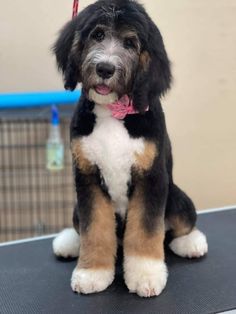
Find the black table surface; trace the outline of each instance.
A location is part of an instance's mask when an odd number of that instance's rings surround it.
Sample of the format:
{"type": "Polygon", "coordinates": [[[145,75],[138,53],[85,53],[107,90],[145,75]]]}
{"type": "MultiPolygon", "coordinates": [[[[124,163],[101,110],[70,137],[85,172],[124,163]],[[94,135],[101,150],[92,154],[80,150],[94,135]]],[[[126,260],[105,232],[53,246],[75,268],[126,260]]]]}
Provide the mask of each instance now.
{"type": "Polygon", "coordinates": [[[208,236],[209,252],[207,256],[198,260],[190,260],[179,258],[166,249],[166,258],[169,271],[168,283],[163,293],[158,297],[145,299],[129,293],[124,283],[121,268],[118,268],[115,281],[107,290],[98,294],[88,295],[80,295],[73,293],[70,287],[70,278],[77,261],[60,261],[55,258],[52,252],[52,239],[42,240],[0,247],[0,314],[11,313],[23,314],[34,313],[64,314],[71,313],[89,314],[132,313],[138,314],[165,313],[189,313],[218,313],[236,308],[236,209],[214,213],[199,215],[198,222],[199,228],[208,236]]]}

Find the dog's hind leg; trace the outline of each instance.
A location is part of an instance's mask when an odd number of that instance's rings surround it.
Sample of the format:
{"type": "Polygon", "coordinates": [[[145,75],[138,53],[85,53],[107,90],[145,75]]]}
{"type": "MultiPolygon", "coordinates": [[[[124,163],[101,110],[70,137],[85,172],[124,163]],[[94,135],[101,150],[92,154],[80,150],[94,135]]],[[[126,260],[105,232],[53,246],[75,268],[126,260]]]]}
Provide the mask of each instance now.
{"type": "Polygon", "coordinates": [[[73,219],[74,225],[77,228],[69,228],[65,229],[58,234],[53,241],[53,250],[54,254],[58,257],[67,258],[74,258],[79,256],[80,241],[79,232],[79,222],[77,214],[76,216],[77,210],[77,206],[79,205],[76,205],[74,211],[73,219]]]}
{"type": "Polygon", "coordinates": [[[196,211],[193,203],[189,197],[179,188],[174,184],[170,184],[166,210],[166,222],[168,227],[172,232],[174,238],[169,245],[171,250],[176,254],[182,257],[195,258],[201,257],[207,253],[208,249],[207,241],[205,235],[199,230],[195,227],[196,223],[196,211]]]}
{"type": "Polygon", "coordinates": [[[53,241],[53,250],[54,254],[58,257],[68,258],[72,257],[72,258],[80,256],[79,255],[79,251],[80,241],[79,236],[75,229],[73,228],[67,228],[60,232],[53,241]]]}

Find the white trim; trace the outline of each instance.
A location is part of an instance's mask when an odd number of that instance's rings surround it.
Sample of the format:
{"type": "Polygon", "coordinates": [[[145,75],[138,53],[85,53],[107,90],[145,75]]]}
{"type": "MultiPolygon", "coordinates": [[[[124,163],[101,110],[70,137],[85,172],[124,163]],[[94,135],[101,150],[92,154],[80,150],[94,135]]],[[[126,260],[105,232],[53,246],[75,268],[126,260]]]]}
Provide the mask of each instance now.
{"type": "Polygon", "coordinates": [[[236,205],[230,205],[232,206],[227,206],[219,208],[206,209],[202,210],[199,210],[198,209],[197,214],[205,214],[217,212],[224,211],[232,210],[236,210],[236,205]]]}
{"type": "Polygon", "coordinates": [[[2,247],[6,246],[19,244],[24,243],[36,241],[48,239],[54,238],[57,234],[53,234],[51,235],[43,236],[31,238],[18,240],[14,241],[12,241],[0,243],[0,247],[2,247]]]}

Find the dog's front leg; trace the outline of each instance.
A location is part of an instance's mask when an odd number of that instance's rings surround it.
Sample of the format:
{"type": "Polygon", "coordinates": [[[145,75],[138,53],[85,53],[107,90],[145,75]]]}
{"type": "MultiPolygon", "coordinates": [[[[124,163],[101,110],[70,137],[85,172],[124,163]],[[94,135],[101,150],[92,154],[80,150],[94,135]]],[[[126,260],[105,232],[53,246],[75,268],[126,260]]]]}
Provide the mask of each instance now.
{"type": "Polygon", "coordinates": [[[78,205],[76,211],[74,214],[74,221],[75,229],[80,233],[80,249],[78,263],[72,275],[71,284],[73,291],[86,294],[97,292],[104,290],[111,284],[114,278],[114,269],[117,244],[116,245],[115,222],[115,215],[113,205],[111,201],[108,197],[102,190],[96,180],[95,174],[86,175],[81,173],[76,182],[78,205]]]}
{"type": "Polygon", "coordinates": [[[160,181],[150,180],[150,182],[143,182],[136,186],[129,204],[124,242],[124,263],[125,281],[130,292],[134,292],[143,297],[147,297],[156,296],[160,294],[166,285],[168,273],[164,260],[164,250],[163,245],[165,232],[164,227],[164,210],[166,195],[166,188],[156,186],[156,182],[160,184],[160,181]]]}

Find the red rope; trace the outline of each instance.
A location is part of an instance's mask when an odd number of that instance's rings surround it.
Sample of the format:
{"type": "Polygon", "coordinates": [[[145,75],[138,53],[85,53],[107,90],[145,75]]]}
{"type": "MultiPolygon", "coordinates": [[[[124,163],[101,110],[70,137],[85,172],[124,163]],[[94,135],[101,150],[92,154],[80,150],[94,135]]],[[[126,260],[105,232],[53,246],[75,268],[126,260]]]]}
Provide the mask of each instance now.
{"type": "Polygon", "coordinates": [[[73,7],[73,11],[72,18],[76,17],[78,13],[79,4],[79,0],[74,0],[73,7]]]}

